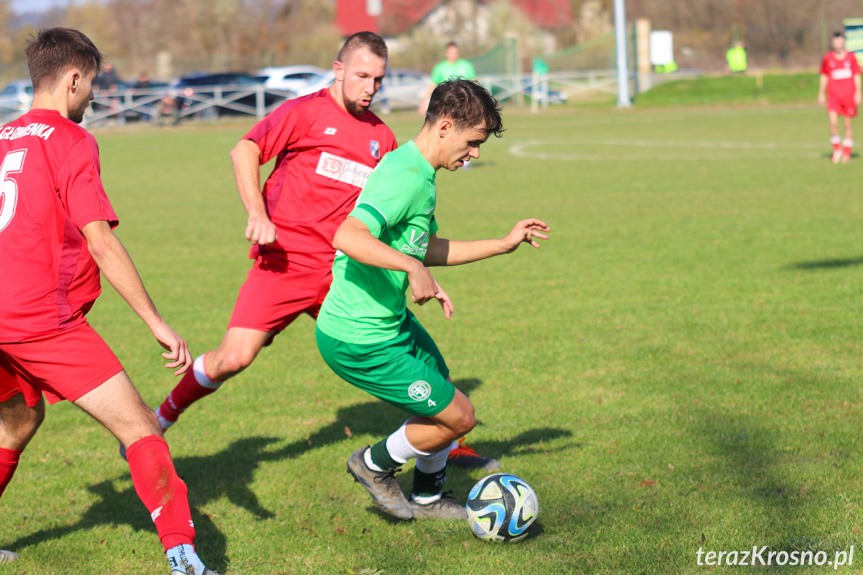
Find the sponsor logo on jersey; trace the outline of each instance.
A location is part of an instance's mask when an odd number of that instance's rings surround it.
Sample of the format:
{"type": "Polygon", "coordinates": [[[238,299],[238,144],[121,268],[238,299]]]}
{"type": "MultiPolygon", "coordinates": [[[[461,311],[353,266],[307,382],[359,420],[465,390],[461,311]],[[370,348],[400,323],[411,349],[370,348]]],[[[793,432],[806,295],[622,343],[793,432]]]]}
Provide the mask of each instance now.
{"type": "Polygon", "coordinates": [[[403,244],[400,251],[410,255],[418,256],[424,258],[427,252],[429,232],[420,232],[417,236],[417,230],[411,228],[411,234],[409,243],[403,244]]]}
{"type": "Polygon", "coordinates": [[[46,124],[36,123],[18,127],[6,126],[0,133],[0,140],[13,140],[28,136],[35,136],[47,140],[54,131],[55,128],[46,124]]]}
{"type": "Polygon", "coordinates": [[[834,80],[840,80],[849,79],[853,77],[853,71],[848,67],[841,68],[837,68],[831,71],[830,77],[834,80]]]}
{"type": "Polygon", "coordinates": [[[325,129],[324,134],[327,135],[334,135],[337,133],[337,129],[332,127],[329,127],[325,129]]]}
{"type": "Polygon", "coordinates": [[[323,151],[316,168],[316,173],[322,176],[362,188],[373,170],[373,168],[323,151]]]}
{"type": "Polygon", "coordinates": [[[380,145],[378,141],[371,140],[370,143],[370,152],[372,156],[376,159],[380,159],[380,145]]]}
{"type": "Polygon", "coordinates": [[[422,401],[428,399],[431,393],[431,388],[430,384],[421,380],[419,380],[410,385],[408,392],[408,396],[415,401],[422,401]]]}

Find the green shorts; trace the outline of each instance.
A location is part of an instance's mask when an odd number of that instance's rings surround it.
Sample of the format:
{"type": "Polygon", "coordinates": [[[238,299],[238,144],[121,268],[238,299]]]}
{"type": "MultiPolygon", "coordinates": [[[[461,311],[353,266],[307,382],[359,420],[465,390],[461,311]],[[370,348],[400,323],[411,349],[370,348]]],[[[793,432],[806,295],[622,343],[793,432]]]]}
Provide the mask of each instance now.
{"type": "Polygon", "coordinates": [[[316,328],[316,336],[318,347],[325,361],[334,372],[349,383],[413,415],[424,416],[433,416],[439,413],[451,403],[455,393],[455,387],[447,379],[449,372],[445,362],[433,340],[413,314],[408,309],[406,318],[402,324],[396,337],[386,341],[370,344],[353,344],[334,339],[316,328]]]}

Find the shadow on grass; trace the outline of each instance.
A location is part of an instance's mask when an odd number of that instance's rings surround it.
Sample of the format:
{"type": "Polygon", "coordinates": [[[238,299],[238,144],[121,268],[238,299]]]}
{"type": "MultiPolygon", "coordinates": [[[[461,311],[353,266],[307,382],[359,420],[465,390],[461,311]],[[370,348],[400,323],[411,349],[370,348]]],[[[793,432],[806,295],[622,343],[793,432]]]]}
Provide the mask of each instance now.
{"type": "Polygon", "coordinates": [[[842,258],[801,262],[797,262],[786,266],[787,269],[802,270],[808,270],[829,269],[850,267],[863,264],[863,257],[855,258],[842,258]]]}
{"type": "MultiPolygon", "coordinates": [[[[311,450],[351,439],[344,430],[347,426],[355,434],[368,434],[382,437],[396,429],[405,419],[404,413],[378,400],[338,410],[335,421],[310,435],[307,439],[292,442],[274,450],[267,449],[280,438],[259,436],[237,439],[224,450],[205,456],[180,457],[174,460],[178,475],[189,485],[189,501],[196,530],[196,542],[207,565],[221,572],[228,564],[225,537],[207,515],[195,510],[223,497],[261,520],[271,519],[275,515],[262,506],[250,486],[255,472],[262,463],[297,457],[311,450]]],[[[4,548],[18,550],[79,531],[105,525],[127,525],[137,531],[155,532],[152,522],[134,490],[128,473],[119,477],[99,482],[87,488],[100,499],[87,508],[76,522],[39,531],[4,544],[4,548]],[[115,484],[117,480],[129,483],[119,490],[115,484]]],[[[567,429],[539,428],[526,431],[510,439],[481,442],[481,453],[493,457],[526,453],[548,453],[573,447],[537,448],[543,442],[573,435],[567,429]]],[[[467,395],[482,383],[476,379],[464,379],[453,383],[467,395]]],[[[458,483],[459,490],[464,489],[470,479],[464,476],[458,483]]],[[[154,536],[153,544],[158,545],[154,536]]]]}
{"type": "MultiPolygon", "coordinates": [[[[279,460],[287,457],[283,451],[264,451],[268,445],[278,442],[280,438],[264,437],[250,437],[237,440],[221,451],[207,456],[182,457],[174,460],[178,475],[189,485],[189,500],[196,532],[196,542],[202,557],[209,567],[221,572],[227,567],[226,539],[208,515],[195,511],[210,502],[225,497],[261,520],[272,518],[274,514],[262,507],[253,491],[249,488],[255,471],[262,462],[279,460]]],[[[22,537],[8,544],[10,549],[20,549],[50,540],[61,538],[71,533],[105,525],[127,525],[134,530],[152,532],[155,537],[155,529],[145,508],[138,498],[131,483],[129,473],[117,478],[103,481],[86,488],[98,498],[75,523],[39,531],[22,537]],[[119,490],[114,483],[119,480],[127,481],[129,485],[119,490]]],[[[159,544],[154,536],[153,545],[159,544]]]]}
{"type": "MultiPolygon", "coordinates": [[[[407,418],[405,413],[379,400],[372,401],[339,409],[334,422],[316,431],[306,438],[289,444],[278,451],[286,453],[290,457],[297,457],[311,450],[336,443],[349,440],[346,430],[350,430],[351,435],[370,435],[382,438],[396,430],[407,418]]],[[[513,438],[497,441],[485,441],[475,444],[471,443],[482,455],[495,458],[528,452],[535,453],[558,451],[574,447],[568,446],[538,451],[534,446],[545,441],[573,435],[569,430],[549,428],[541,428],[526,431],[513,438]]],[[[467,378],[453,381],[456,388],[468,395],[483,383],[479,379],[467,378]]],[[[482,413],[482,407],[478,405],[478,411],[482,413]]],[[[477,425],[482,425],[480,420],[477,425]]]]}

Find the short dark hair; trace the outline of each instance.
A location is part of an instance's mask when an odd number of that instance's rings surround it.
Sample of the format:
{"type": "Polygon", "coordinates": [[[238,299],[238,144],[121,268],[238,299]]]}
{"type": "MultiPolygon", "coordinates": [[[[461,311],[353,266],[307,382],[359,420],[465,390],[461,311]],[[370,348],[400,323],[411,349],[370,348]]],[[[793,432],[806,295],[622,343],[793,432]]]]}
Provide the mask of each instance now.
{"type": "Polygon", "coordinates": [[[383,38],[372,32],[365,31],[356,33],[349,37],[345,42],[339,52],[336,60],[344,63],[344,59],[354,51],[360,48],[366,48],[373,54],[384,59],[388,59],[388,48],[383,38]]]}
{"type": "Polygon", "coordinates": [[[833,33],[833,38],[844,38],[844,33],[840,31],[837,31],[833,33]]]}
{"type": "Polygon", "coordinates": [[[483,86],[468,80],[460,78],[446,81],[438,85],[432,93],[427,110],[425,120],[425,124],[432,124],[442,118],[451,118],[458,129],[465,129],[475,127],[483,123],[485,133],[501,137],[503,130],[501,111],[498,101],[483,86]]]}
{"type": "Polygon", "coordinates": [[[28,68],[35,91],[50,90],[55,87],[65,72],[72,68],[78,68],[82,73],[97,72],[101,69],[103,57],[92,41],[79,31],[69,28],[58,27],[46,29],[40,29],[35,37],[31,37],[27,42],[25,50],[28,68]]]}
{"type": "Polygon", "coordinates": [[[453,47],[458,48],[458,44],[454,41],[450,41],[446,46],[445,48],[448,49],[448,48],[453,47]]]}

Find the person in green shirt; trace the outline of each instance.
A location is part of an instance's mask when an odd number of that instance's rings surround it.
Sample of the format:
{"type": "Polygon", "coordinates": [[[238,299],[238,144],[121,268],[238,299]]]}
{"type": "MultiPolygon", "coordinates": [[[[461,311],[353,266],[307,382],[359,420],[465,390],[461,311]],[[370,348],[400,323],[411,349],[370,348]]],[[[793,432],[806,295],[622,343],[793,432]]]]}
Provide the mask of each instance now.
{"type": "Polygon", "coordinates": [[[727,70],[731,73],[742,73],[747,71],[747,55],[743,42],[737,41],[726,52],[727,70]]]}
{"type": "Polygon", "coordinates": [[[418,109],[419,114],[425,116],[431,94],[435,87],[445,81],[455,78],[462,78],[468,80],[476,80],[476,73],[472,63],[468,60],[461,58],[457,43],[453,41],[446,45],[445,52],[445,59],[436,64],[430,75],[431,82],[425,96],[418,109]]]}
{"type": "Polygon", "coordinates": [[[452,302],[430,273],[428,267],[463,264],[515,251],[523,242],[539,249],[538,239],[547,239],[550,228],[541,219],[522,219],[502,239],[455,241],[437,237],[438,227],[434,214],[437,201],[435,178],[438,169],[457,170],[470,158],[479,158],[479,149],[492,133],[499,138],[503,129],[498,103],[484,87],[464,79],[448,79],[433,91],[423,127],[416,138],[385,156],[367,182],[356,205],[334,236],[333,246],[339,251],[333,265],[333,283],[317,318],[316,333],[318,347],[326,363],[344,380],[412,415],[397,431],[370,447],[361,447],[348,458],[348,472],[365,488],[382,511],[404,520],[415,518],[465,519],[464,505],[441,493],[449,453],[455,446],[454,441],[468,433],[475,425],[474,407],[466,396],[453,386],[446,363],[430,336],[407,307],[405,292],[410,286],[412,302],[422,305],[437,298],[447,319],[453,312],[452,302]],[[393,474],[413,457],[417,459],[410,501],[404,496],[393,474]]]}

